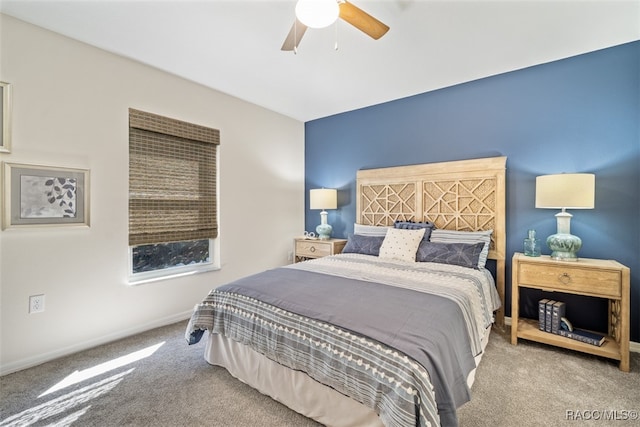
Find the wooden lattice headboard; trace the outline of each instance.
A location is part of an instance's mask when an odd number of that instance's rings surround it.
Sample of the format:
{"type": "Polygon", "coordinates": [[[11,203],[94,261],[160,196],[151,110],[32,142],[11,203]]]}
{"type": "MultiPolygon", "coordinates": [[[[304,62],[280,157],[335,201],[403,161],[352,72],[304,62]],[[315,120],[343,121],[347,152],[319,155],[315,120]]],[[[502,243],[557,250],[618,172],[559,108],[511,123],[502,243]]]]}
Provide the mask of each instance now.
{"type": "Polygon", "coordinates": [[[506,249],[505,188],[506,156],[488,158],[363,170],[357,171],[357,223],[367,225],[392,225],[396,220],[417,221],[431,221],[440,229],[467,231],[493,230],[489,258],[496,260],[496,284],[503,306],[497,313],[496,319],[498,324],[502,326],[504,319],[504,298],[506,249]]]}

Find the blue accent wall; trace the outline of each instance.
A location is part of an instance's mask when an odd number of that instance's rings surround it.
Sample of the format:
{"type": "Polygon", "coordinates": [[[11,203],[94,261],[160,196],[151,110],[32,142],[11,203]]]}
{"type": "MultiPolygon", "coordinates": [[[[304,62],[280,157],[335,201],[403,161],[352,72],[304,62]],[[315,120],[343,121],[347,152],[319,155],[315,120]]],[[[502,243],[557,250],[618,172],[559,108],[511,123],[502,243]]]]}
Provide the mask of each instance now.
{"type": "MultiPolygon", "coordinates": [[[[353,231],[356,205],[355,175],[359,169],[437,162],[503,155],[507,157],[507,255],[506,314],[510,316],[510,294],[511,254],[521,250],[528,228],[536,229],[540,238],[556,232],[555,210],[534,208],[535,176],[565,172],[587,172],[596,174],[595,210],[572,210],[571,232],[583,239],[580,257],[615,259],[631,268],[631,340],[640,342],[640,42],[634,42],[586,54],[312,121],[305,123],[306,210],[305,227],[313,231],[320,220],[319,211],[308,209],[308,189],[321,187],[338,188],[338,210],[329,211],[328,221],[334,228],[334,237],[345,237],[353,231]]],[[[577,298],[568,303],[568,314],[584,326],[606,331],[606,306],[603,301],[577,298]]],[[[530,295],[524,311],[534,306],[539,295],[530,295]]],[[[543,242],[543,254],[550,252],[543,242]]]]}

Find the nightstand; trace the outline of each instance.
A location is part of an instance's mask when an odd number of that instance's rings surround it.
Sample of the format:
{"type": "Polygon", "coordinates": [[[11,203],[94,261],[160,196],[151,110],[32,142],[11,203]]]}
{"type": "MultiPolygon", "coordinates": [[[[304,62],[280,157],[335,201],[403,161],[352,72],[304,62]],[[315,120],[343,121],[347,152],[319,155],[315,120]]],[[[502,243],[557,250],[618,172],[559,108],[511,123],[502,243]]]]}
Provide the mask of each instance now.
{"type": "Polygon", "coordinates": [[[346,239],[326,239],[328,240],[312,239],[296,238],[294,242],[294,262],[298,262],[322,257],[341,253],[347,241],[346,239]]]}
{"type": "Polygon", "coordinates": [[[549,256],[530,257],[520,253],[515,253],[512,260],[512,288],[511,341],[515,346],[519,338],[535,341],[592,354],[621,361],[619,367],[621,371],[629,372],[630,269],[616,261],[580,258],[577,262],[552,260],[549,256]],[[530,288],[542,290],[546,292],[559,292],[608,299],[608,335],[605,342],[602,346],[591,345],[555,334],[539,330],[537,320],[519,318],[519,288],[530,288]]]}

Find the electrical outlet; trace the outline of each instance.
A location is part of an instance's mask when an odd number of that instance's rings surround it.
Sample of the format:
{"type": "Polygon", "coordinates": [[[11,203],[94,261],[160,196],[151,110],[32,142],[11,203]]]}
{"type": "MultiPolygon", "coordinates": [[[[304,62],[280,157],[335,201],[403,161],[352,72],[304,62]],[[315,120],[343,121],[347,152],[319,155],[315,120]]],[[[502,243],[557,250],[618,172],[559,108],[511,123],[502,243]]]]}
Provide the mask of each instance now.
{"type": "Polygon", "coordinates": [[[29,297],[29,313],[31,314],[35,313],[44,312],[45,306],[45,297],[44,293],[39,295],[34,295],[29,297]]]}
{"type": "Polygon", "coordinates": [[[287,261],[291,262],[292,260],[293,262],[293,252],[291,251],[289,251],[287,255],[287,261]]]}

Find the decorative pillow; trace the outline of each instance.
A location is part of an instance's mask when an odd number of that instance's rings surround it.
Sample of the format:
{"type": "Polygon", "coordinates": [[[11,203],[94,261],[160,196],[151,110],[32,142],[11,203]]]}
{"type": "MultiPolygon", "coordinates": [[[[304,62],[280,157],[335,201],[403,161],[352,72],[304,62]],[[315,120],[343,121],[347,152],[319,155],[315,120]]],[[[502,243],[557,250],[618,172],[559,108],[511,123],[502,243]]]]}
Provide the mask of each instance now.
{"type": "Polygon", "coordinates": [[[435,225],[431,222],[426,221],[424,222],[402,221],[397,220],[394,224],[394,228],[406,229],[435,228],[435,225]]]}
{"type": "Polygon", "coordinates": [[[478,261],[484,245],[483,241],[474,244],[466,243],[447,243],[431,242],[423,240],[419,246],[416,255],[416,261],[421,262],[430,262],[454,265],[478,269],[478,261]]]}
{"type": "Polygon", "coordinates": [[[445,243],[477,243],[482,242],[484,245],[478,261],[478,268],[484,268],[485,266],[488,255],[492,230],[472,232],[436,229],[431,232],[430,241],[432,242],[445,243]]]}
{"type": "Polygon", "coordinates": [[[424,228],[413,230],[390,228],[388,231],[380,248],[379,257],[382,258],[395,259],[410,262],[415,262],[417,249],[424,235],[425,230],[424,228]]]}
{"type": "Polygon", "coordinates": [[[358,235],[379,236],[386,236],[387,230],[391,227],[383,226],[379,226],[363,225],[354,223],[354,234],[358,235]]]}
{"type": "Polygon", "coordinates": [[[349,235],[347,242],[341,253],[353,253],[378,256],[379,254],[380,248],[385,238],[384,236],[376,236],[360,235],[354,234],[356,235],[349,235]]]}
{"type": "Polygon", "coordinates": [[[403,229],[418,229],[425,228],[425,234],[422,240],[429,240],[431,233],[432,229],[436,226],[431,222],[422,222],[400,221],[395,221],[394,228],[403,229]]]}

